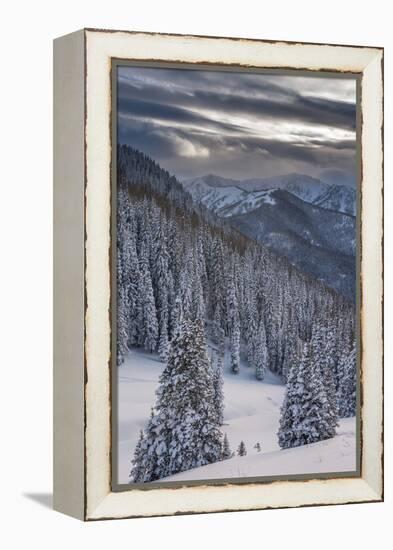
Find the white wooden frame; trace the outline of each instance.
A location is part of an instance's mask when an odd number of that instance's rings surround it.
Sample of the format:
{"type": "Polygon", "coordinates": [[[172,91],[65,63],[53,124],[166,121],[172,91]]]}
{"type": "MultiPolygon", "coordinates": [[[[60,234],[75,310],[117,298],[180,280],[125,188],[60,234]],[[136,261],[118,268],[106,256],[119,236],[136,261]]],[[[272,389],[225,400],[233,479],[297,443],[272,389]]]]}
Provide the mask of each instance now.
{"type": "Polygon", "coordinates": [[[378,48],[326,45],[92,30],[86,29],[55,40],[54,94],[55,134],[55,270],[54,495],[54,506],[58,510],[84,520],[285,507],[379,501],[383,500],[383,342],[382,319],[383,282],[382,258],[383,218],[383,50],[378,48]],[[341,478],[305,481],[279,481],[219,486],[202,485],[178,488],[136,489],[111,493],[110,300],[111,139],[111,58],[157,61],[217,64],[239,66],[361,73],[361,140],[362,150],[361,207],[361,366],[362,388],[361,419],[361,477],[341,478]]]}

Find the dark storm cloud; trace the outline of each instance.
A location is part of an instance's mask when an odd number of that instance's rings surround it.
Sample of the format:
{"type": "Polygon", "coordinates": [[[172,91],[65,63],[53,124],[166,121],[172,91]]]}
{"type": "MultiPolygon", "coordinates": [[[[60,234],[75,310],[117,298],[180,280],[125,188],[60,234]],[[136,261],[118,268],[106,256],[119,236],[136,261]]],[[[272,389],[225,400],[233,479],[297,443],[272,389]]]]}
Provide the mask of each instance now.
{"type": "Polygon", "coordinates": [[[313,124],[323,125],[354,130],[356,122],[356,104],[326,98],[304,97],[290,90],[283,90],[279,86],[261,82],[260,88],[252,87],[253,91],[258,91],[259,96],[250,95],[249,83],[241,80],[236,89],[236,93],[204,90],[184,91],[166,89],[158,85],[146,84],[143,88],[143,102],[141,103],[141,88],[123,80],[119,86],[119,106],[121,111],[132,112],[136,115],[154,117],[158,114],[167,120],[178,121],[178,116],[181,121],[187,120],[187,115],[196,123],[200,117],[200,123],[204,123],[207,119],[194,111],[198,109],[207,109],[227,113],[235,112],[274,119],[304,121],[313,124]],[[268,93],[271,97],[265,97],[261,94],[268,93]],[[171,104],[175,103],[176,107],[171,104]]]}
{"type": "Polygon", "coordinates": [[[123,99],[119,97],[119,113],[123,115],[127,114],[139,119],[165,121],[169,123],[193,124],[215,130],[224,131],[243,131],[242,127],[237,125],[217,122],[190,110],[165,103],[153,102],[137,99],[123,99]]]}
{"type": "Polygon", "coordinates": [[[267,176],[286,171],[302,171],[315,175],[327,170],[335,170],[351,178],[354,172],[356,151],[355,134],[356,120],[355,87],[353,80],[222,72],[124,67],[119,69],[118,89],[119,141],[141,149],[163,164],[168,169],[182,176],[200,175],[206,170],[228,176],[239,177],[267,176]]]}

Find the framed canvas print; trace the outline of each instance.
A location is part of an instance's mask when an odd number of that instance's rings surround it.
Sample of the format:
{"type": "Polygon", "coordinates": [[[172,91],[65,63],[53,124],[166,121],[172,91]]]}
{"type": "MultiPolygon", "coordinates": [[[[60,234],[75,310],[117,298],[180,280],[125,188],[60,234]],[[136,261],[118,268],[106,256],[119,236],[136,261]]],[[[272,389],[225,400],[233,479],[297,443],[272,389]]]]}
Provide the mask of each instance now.
{"type": "Polygon", "coordinates": [[[54,41],[55,328],[54,335],[54,503],[57,510],[85,520],[381,501],[383,497],[383,264],[383,49],[376,48],[84,29],[54,41]]]}

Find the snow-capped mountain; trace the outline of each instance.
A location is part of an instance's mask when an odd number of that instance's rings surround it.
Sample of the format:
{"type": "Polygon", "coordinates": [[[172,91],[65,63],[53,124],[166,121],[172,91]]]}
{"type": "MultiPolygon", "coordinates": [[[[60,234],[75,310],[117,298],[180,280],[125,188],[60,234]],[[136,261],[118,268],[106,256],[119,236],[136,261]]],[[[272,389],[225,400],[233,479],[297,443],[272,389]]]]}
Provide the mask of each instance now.
{"type": "MultiPolygon", "coordinates": [[[[355,216],[356,208],[356,193],[354,189],[346,185],[330,185],[316,178],[300,174],[293,173],[285,175],[266,178],[256,178],[241,180],[225,178],[211,174],[183,181],[183,185],[191,194],[194,198],[220,215],[220,208],[229,206],[246,199],[250,206],[258,206],[258,202],[253,203],[259,197],[263,199],[264,195],[260,192],[280,189],[285,190],[296,196],[305,202],[317,205],[322,208],[329,209],[355,216]],[[217,197],[221,200],[216,202],[217,197]]],[[[225,216],[231,215],[227,209],[225,216]]]]}
{"type": "Polygon", "coordinates": [[[220,217],[227,217],[239,214],[245,213],[258,207],[261,203],[272,201],[271,194],[272,190],[251,192],[244,190],[237,186],[235,180],[229,180],[222,178],[213,179],[215,176],[205,176],[207,177],[198,178],[184,183],[185,189],[192,195],[193,199],[212,211],[220,217]]]}
{"type": "Polygon", "coordinates": [[[232,226],[245,235],[266,245],[275,252],[289,259],[293,265],[339,291],[349,298],[354,300],[355,290],[355,250],[356,220],[353,214],[355,210],[355,190],[346,186],[330,185],[313,178],[296,174],[291,174],[281,177],[236,181],[212,175],[197,178],[183,182],[184,188],[190,193],[194,200],[200,203],[220,217],[226,219],[232,226]]]}
{"type": "Polygon", "coordinates": [[[285,190],[277,190],[270,193],[271,200],[260,203],[258,207],[245,213],[232,215],[228,220],[232,226],[245,235],[262,243],[278,254],[285,257],[299,269],[314,276],[329,286],[335,288],[350,299],[354,299],[355,289],[355,227],[356,221],[354,217],[306,203],[285,190]]]}
{"type": "Polygon", "coordinates": [[[313,203],[324,208],[350,214],[354,216],[356,215],[356,192],[354,188],[344,185],[330,185],[325,194],[321,196],[316,200],[313,203]]]}
{"type": "Polygon", "coordinates": [[[228,207],[232,206],[240,201],[247,199],[250,193],[241,189],[237,186],[235,181],[229,180],[220,179],[215,181],[208,176],[200,178],[197,178],[189,182],[185,182],[184,185],[185,189],[192,195],[193,199],[202,204],[211,210],[220,215],[220,212],[228,207]]]}

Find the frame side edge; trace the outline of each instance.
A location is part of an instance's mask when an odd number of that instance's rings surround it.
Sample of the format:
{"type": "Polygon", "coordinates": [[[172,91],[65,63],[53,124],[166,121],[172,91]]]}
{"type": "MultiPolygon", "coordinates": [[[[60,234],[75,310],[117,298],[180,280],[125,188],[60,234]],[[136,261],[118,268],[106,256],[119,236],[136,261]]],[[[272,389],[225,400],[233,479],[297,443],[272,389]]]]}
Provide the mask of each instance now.
{"type": "Polygon", "coordinates": [[[363,317],[367,319],[362,331],[364,360],[365,366],[363,380],[367,390],[364,395],[363,405],[365,412],[363,422],[363,436],[367,444],[364,451],[363,470],[362,476],[376,495],[376,500],[382,502],[384,497],[384,410],[383,406],[384,392],[384,329],[383,325],[384,285],[384,258],[383,254],[384,234],[384,164],[384,92],[383,69],[383,51],[379,51],[364,70],[363,81],[363,103],[362,107],[366,107],[363,122],[362,148],[366,153],[363,159],[363,179],[362,183],[363,201],[367,206],[367,216],[363,217],[362,241],[363,245],[362,260],[362,273],[364,282],[362,294],[363,317]]]}
{"type": "Polygon", "coordinates": [[[84,93],[84,30],[54,40],[53,51],[53,71],[54,163],[53,167],[54,189],[53,209],[54,221],[53,247],[54,261],[54,279],[53,342],[54,346],[53,365],[53,411],[54,430],[53,437],[53,509],[80,519],[85,519],[84,492],[84,304],[84,121],[85,116],[84,93]]]}

